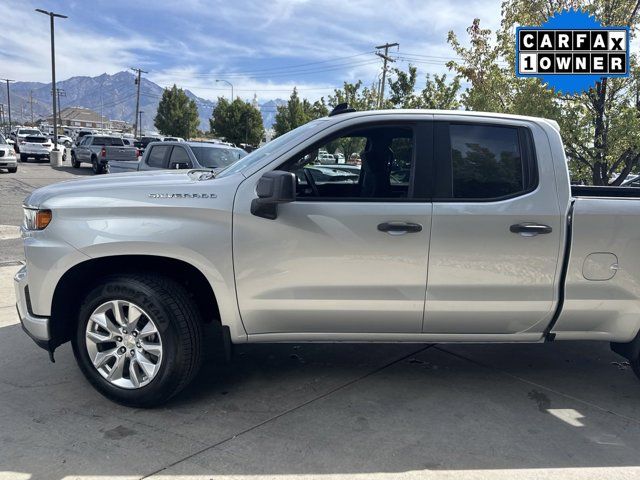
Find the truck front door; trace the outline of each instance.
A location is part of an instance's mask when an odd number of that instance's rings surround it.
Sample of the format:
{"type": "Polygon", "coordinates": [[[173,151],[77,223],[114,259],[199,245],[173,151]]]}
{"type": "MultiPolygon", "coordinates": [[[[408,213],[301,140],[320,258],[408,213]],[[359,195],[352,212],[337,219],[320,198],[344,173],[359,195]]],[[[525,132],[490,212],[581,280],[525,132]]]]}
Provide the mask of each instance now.
{"type": "Polygon", "coordinates": [[[432,205],[425,193],[432,150],[431,123],[401,122],[360,127],[330,135],[272,168],[294,172],[297,178],[297,201],[278,206],[278,218],[271,220],[252,215],[250,209],[257,180],[264,171],[256,174],[241,185],[235,199],[233,226],[233,251],[238,301],[243,322],[249,334],[281,333],[332,334],[367,333],[420,333],[423,319],[432,205]],[[344,155],[346,164],[322,164],[326,152],[344,155]]]}

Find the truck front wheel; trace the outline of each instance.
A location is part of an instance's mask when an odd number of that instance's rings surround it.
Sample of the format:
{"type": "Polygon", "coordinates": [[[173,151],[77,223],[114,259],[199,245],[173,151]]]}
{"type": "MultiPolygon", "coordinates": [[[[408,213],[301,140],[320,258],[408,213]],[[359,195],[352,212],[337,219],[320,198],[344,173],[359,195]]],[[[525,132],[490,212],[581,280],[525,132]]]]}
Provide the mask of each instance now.
{"type": "Polygon", "coordinates": [[[76,332],[72,340],[74,354],[81,370],[88,380],[101,394],[123,405],[146,408],[160,405],[186,387],[198,371],[201,361],[202,328],[199,311],[182,286],[169,278],[140,274],[128,274],[108,277],[88,293],[80,309],[76,332]]]}
{"type": "Polygon", "coordinates": [[[74,152],[72,152],[71,155],[71,161],[73,168],[80,168],[81,164],[82,163],[78,161],[74,152]]]}

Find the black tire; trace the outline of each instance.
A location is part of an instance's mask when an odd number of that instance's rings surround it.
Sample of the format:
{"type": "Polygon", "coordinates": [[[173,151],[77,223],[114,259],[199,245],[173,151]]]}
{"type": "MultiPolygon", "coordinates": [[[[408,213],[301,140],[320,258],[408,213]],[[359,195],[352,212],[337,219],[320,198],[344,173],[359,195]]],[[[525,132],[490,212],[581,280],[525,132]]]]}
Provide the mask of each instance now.
{"type": "Polygon", "coordinates": [[[169,278],[140,274],[124,274],[107,277],[87,294],[80,308],[76,331],[72,339],[73,351],[80,368],[87,379],[104,396],[118,403],[133,407],[150,408],[164,403],[188,385],[197,373],[201,364],[202,348],[202,324],[199,312],[195,304],[181,285],[169,278]],[[116,386],[107,381],[94,367],[87,352],[85,335],[87,323],[92,312],[100,305],[108,301],[117,299],[129,301],[142,307],[152,318],[159,331],[163,347],[163,358],[159,371],[148,385],[134,389],[127,389],[116,386]]]}
{"type": "Polygon", "coordinates": [[[94,156],[91,160],[93,173],[97,175],[104,173],[104,166],[99,163],[98,159],[94,156]]]}
{"type": "Polygon", "coordinates": [[[640,379],[640,355],[635,357],[637,358],[630,361],[631,366],[634,372],[638,379],[640,379]]]}
{"type": "Polygon", "coordinates": [[[28,163],[28,157],[24,154],[20,154],[19,157],[20,162],[28,163]]]}
{"type": "Polygon", "coordinates": [[[18,169],[17,165],[16,167],[8,167],[8,172],[11,173],[16,173],[18,169]]]}
{"type": "Polygon", "coordinates": [[[74,152],[71,152],[71,161],[73,168],[80,168],[81,164],[81,162],[77,161],[76,157],[74,152]]]}

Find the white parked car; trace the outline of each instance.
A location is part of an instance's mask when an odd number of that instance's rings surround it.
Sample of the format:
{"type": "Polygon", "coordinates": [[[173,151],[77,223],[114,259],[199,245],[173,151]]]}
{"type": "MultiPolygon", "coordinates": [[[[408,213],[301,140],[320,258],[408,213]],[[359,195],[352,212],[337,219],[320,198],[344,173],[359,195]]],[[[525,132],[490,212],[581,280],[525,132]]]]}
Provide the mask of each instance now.
{"type": "Polygon", "coordinates": [[[9,173],[13,173],[17,172],[17,158],[12,144],[7,143],[5,137],[0,133],[0,169],[7,169],[9,173]]]}
{"type": "Polygon", "coordinates": [[[35,158],[36,160],[45,159],[50,160],[50,154],[53,148],[53,144],[50,139],[42,135],[29,135],[20,141],[20,162],[27,162],[29,158],[35,158]]]}
{"type": "Polygon", "coordinates": [[[36,135],[39,136],[43,136],[43,133],[39,129],[26,127],[18,127],[10,134],[11,138],[15,141],[15,148],[16,152],[20,152],[21,145],[27,136],[32,136],[36,135]]]}

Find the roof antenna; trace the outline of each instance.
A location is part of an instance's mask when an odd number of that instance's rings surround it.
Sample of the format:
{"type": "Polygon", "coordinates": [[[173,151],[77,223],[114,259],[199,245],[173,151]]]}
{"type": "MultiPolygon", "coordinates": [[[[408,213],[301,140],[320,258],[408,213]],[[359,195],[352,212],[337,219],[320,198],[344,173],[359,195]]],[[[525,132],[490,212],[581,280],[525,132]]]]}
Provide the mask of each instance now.
{"type": "Polygon", "coordinates": [[[329,114],[329,117],[341,114],[348,113],[356,112],[356,109],[352,108],[350,108],[346,102],[345,103],[341,103],[336,106],[329,114]]]}

